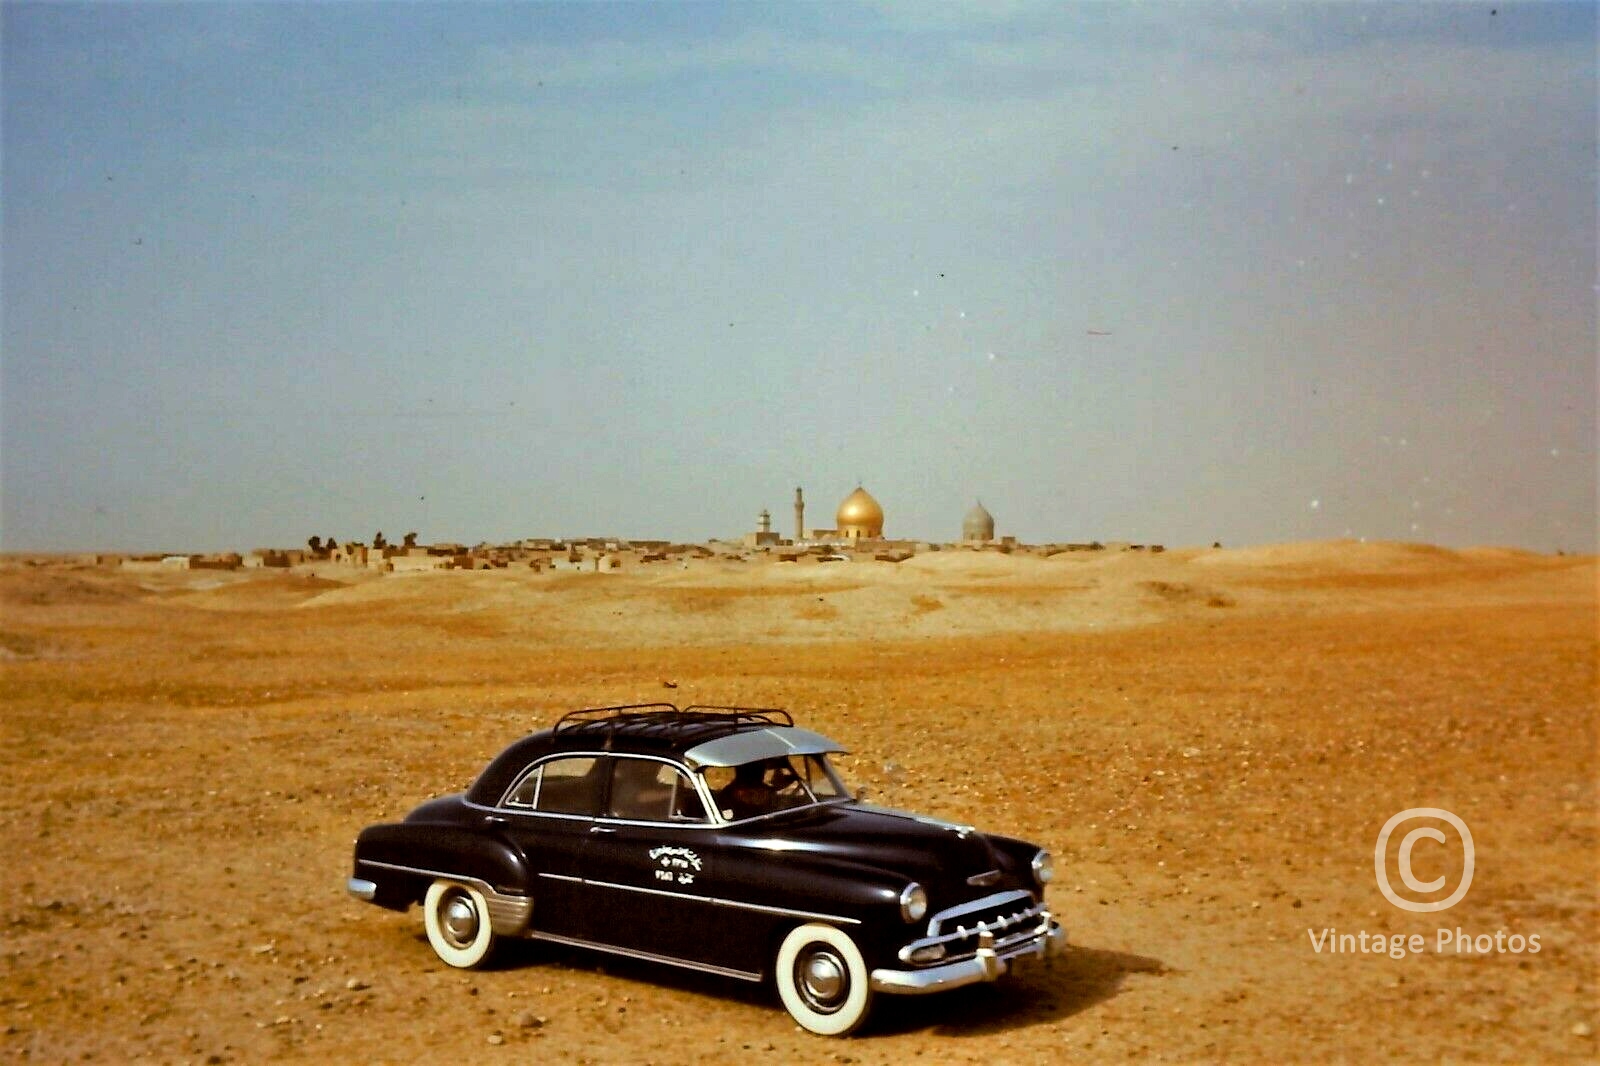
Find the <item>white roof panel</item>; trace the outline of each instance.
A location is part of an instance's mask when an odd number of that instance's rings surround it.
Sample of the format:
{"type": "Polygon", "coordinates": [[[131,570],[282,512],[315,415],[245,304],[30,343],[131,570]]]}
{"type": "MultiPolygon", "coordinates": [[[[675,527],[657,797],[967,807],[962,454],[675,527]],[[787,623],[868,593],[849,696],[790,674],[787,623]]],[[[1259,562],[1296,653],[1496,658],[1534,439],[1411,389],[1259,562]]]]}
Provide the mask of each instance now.
{"type": "Polygon", "coordinates": [[[744,731],[698,745],[686,751],[684,757],[690,768],[731,767],[768,758],[847,751],[845,747],[830,739],[810,731],[796,727],[774,726],[755,730],[744,731]]]}

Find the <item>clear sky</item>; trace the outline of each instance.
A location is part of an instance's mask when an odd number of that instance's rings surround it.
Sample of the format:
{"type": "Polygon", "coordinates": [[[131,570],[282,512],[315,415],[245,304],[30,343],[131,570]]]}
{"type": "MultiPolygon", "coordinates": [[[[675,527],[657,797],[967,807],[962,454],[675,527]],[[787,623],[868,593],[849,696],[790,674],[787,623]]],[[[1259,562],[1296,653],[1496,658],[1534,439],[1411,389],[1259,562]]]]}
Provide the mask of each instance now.
{"type": "Polygon", "coordinates": [[[3,252],[0,387],[0,549],[218,550],[418,531],[424,541],[602,534],[699,540],[749,531],[764,506],[788,532],[794,486],[804,485],[814,526],[861,480],[886,508],[888,536],[952,539],[976,497],[1018,538],[1239,544],[1342,536],[1593,551],[1596,539],[1596,6],[1589,3],[1201,4],[5,4],[0,7],[3,252]]]}

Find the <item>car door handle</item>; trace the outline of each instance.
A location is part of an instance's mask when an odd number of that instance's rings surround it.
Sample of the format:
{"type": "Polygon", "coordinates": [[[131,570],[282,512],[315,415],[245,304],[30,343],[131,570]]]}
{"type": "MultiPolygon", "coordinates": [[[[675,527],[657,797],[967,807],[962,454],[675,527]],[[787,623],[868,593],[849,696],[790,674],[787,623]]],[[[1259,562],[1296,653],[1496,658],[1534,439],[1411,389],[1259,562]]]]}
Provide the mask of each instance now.
{"type": "Polygon", "coordinates": [[[484,817],[487,824],[500,825],[507,824],[508,820],[503,816],[491,814],[484,817]]]}
{"type": "Polygon", "coordinates": [[[590,833],[599,833],[610,834],[616,832],[615,828],[606,826],[596,825],[592,825],[589,830],[590,833]]]}

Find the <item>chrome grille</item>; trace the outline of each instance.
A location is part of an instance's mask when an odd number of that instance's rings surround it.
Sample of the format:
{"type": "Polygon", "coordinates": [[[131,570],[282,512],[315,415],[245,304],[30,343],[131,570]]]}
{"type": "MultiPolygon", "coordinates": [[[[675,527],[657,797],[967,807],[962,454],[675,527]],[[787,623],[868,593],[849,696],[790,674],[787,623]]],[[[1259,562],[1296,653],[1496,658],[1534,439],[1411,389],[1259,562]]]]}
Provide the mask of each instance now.
{"type": "Polygon", "coordinates": [[[912,954],[921,954],[927,949],[937,949],[928,959],[948,961],[973,954],[978,950],[980,935],[989,934],[997,951],[1004,951],[1008,946],[1040,936],[1042,925],[1050,921],[1042,903],[1025,890],[1014,890],[959,904],[938,912],[929,921],[928,935],[901,949],[901,961],[913,962],[912,954]]]}
{"type": "Polygon", "coordinates": [[[980,924],[990,928],[1009,919],[1015,919],[1031,910],[1037,913],[1038,907],[1031,893],[1023,890],[1012,890],[956,905],[939,912],[932,917],[929,924],[929,936],[934,937],[961,928],[976,932],[980,924]]]}

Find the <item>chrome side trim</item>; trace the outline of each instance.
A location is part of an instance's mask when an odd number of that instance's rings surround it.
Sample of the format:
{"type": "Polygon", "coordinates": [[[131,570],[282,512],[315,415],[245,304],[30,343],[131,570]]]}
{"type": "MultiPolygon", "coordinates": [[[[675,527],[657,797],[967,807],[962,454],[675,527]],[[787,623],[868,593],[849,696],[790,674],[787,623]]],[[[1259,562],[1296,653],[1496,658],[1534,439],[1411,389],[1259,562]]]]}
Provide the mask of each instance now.
{"type": "Polygon", "coordinates": [[[648,961],[655,962],[751,982],[761,982],[762,974],[681,959],[675,957],[599,943],[534,930],[527,935],[531,938],[648,961]]]}
{"type": "Polygon", "coordinates": [[[1023,943],[995,944],[991,933],[980,934],[980,946],[974,956],[944,965],[919,970],[901,971],[884,968],[871,971],[871,988],[879,993],[916,995],[942,991],[980,982],[992,982],[1008,970],[1009,964],[1033,956],[1053,957],[1066,949],[1066,933],[1060,926],[1052,922],[1047,929],[1042,929],[1026,938],[1023,943]]]}
{"type": "Polygon", "coordinates": [[[499,935],[508,936],[522,936],[530,924],[534,902],[531,897],[484,893],[492,929],[499,935]]]}
{"type": "Polygon", "coordinates": [[[651,821],[615,818],[605,815],[576,815],[551,812],[519,807],[489,807],[463,800],[464,805],[483,812],[488,815],[600,823],[610,826],[625,826],[658,830],[662,829],[700,831],[722,828],[722,824],[709,821],[651,821]]]}
{"type": "Polygon", "coordinates": [[[377,891],[377,885],[369,880],[352,877],[347,880],[347,890],[350,895],[358,899],[369,902],[375,898],[377,891]]]}
{"type": "Polygon", "coordinates": [[[816,912],[812,912],[778,907],[721,900],[713,900],[721,905],[731,907],[746,909],[758,912],[790,917],[817,919],[838,924],[857,925],[862,924],[861,919],[816,912]]]}
{"type": "MultiPolygon", "coordinates": [[[[860,919],[831,914],[757,904],[717,897],[586,879],[560,878],[564,880],[579,880],[586,885],[692,901],[718,906],[790,917],[824,921],[837,924],[860,925],[860,919]]],[[[540,875],[554,877],[558,875],[540,875]]]]}
{"type": "Polygon", "coordinates": [[[452,873],[367,859],[359,862],[368,866],[409,874],[454,881],[471,886],[483,894],[489,914],[492,929],[496,934],[506,936],[522,936],[527,930],[533,907],[533,898],[525,895],[501,892],[485,881],[452,873]]]}
{"type": "Polygon", "coordinates": [[[595,820],[595,816],[583,814],[570,814],[546,811],[538,811],[531,808],[515,807],[498,807],[488,806],[463,799],[463,806],[489,814],[511,814],[524,817],[537,817],[543,819],[590,822],[595,820]]]}

